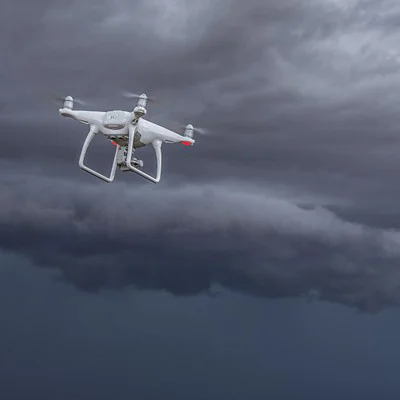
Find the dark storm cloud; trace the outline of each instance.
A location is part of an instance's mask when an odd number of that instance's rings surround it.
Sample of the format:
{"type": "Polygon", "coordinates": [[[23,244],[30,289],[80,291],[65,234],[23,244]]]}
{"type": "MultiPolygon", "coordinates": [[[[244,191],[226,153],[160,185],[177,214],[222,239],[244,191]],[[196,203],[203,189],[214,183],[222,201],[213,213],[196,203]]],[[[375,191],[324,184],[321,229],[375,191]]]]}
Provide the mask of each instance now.
{"type": "MultiPolygon", "coordinates": [[[[400,12],[396,2],[314,0],[291,2],[251,0],[247,1],[207,1],[196,4],[181,0],[155,2],[119,0],[114,2],[103,1],[26,3],[25,13],[16,13],[12,2],[1,15],[1,57],[0,62],[1,83],[0,100],[8,100],[8,107],[0,114],[1,200],[1,246],[23,252],[38,263],[61,268],[65,277],[84,289],[130,285],[166,289],[176,293],[193,293],[209,288],[213,282],[263,296],[290,296],[318,289],[324,298],[367,309],[398,303],[398,222],[400,149],[398,111],[400,82],[397,22],[400,12]],[[105,187],[80,175],[76,164],[86,127],[60,118],[47,96],[53,91],[93,100],[93,108],[130,108],[134,105],[117,97],[120,88],[158,95],[165,103],[149,108],[149,117],[161,122],[192,122],[211,129],[215,136],[199,137],[195,147],[184,152],[179,146],[164,146],[165,162],[162,185],[150,188],[136,179],[125,178],[134,189],[117,184],[105,187]],[[300,208],[290,194],[300,192],[309,209],[300,208]],[[69,183],[78,174],[80,182],[93,182],[93,187],[69,183]],[[29,167],[32,175],[16,175],[29,167]]],[[[92,159],[103,165],[109,162],[107,149],[98,145],[92,159]]]]}
{"type": "MultiPolygon", "coordinates": [[[[362,198],[371,198],[373,191],[398,199],[400,194],[393,189],[400,166],[396,150],[399,146],[398,123],[399,84],[398,73],[397,32],[393,27],[399,12],[395,2],[369,2],[301,1],[286,3],[275,1],[235,1],[203,2],[195,6],[184,1],[144,2],[112,2],[35,3],[34,18],[28,18],[30,4],[26,5],[27,13],[19,16],[21,23],[33,32],[23,35],[25,46],[15,51],[10,42],[2,39],[7,45],[7,77],[2,84],[1,98],[11,101],[0,122],[2,134],[0,141],[1,157],[16,158],[22,154],[12,150],[23,141],[22,156],[31,162],[46,166],[54,161],[71,163],[79,151],[86,127],[58,117],[56,106],[47,100],[50,92],[57,91],[88,98],[94,108],[132,108],[131,102],[122,100],[117,93],[120,88],[159,94],[164,101],[161,107],[149,107],[149,117],[161,122],[190,122],[209,128],[215,135],[209,138],[198,137],[198,145],[183,170],[181,164],[182,154],[176,146],[167,147],[169,172],[187,179],[188,174],[200,181],[211,179],[214,171],[225,177],[287,184],[329,194],[347,196],[359,202],[360,196],[351,189],[357,186],[362,198]],[[379,187],[371,189],[371,182],[379,182],[379,187]],[[23,115],[17,113],[21,106],[25,107],[23,115]]],[[[23,33],[4,14],[4,38],[23,33]]],[[[97,159],[101,161],[105,153],[101,151],[97,159]]]]}
{"type": "Polygon", "coordinates": [[[323,207],[305,208],[267,191],[253,190],[244,191],[225,185],[166,187],[143,186],[140,191],[127,189],[118,184],[111,192],[108,186],[82,186],[72,182],[38,179],[17,183],[16,176],[2,183],[0,222],[0,240],[3,248],[23,254],[39,265],[60,269],[64,278],[83,290],[96,291],[107,288],[120,289],[129,286],[165,290],[178,295],[188,295],[210,290],[215,284],[254,295],[268,297],[302,296],[316,290],[323,299],[338,302],[369,311],[374,311],[386,306],[398,306],[400,301],[398,261],[400,261],[400,231],[371,228],[362,224],[347,222],[323,207]]]}

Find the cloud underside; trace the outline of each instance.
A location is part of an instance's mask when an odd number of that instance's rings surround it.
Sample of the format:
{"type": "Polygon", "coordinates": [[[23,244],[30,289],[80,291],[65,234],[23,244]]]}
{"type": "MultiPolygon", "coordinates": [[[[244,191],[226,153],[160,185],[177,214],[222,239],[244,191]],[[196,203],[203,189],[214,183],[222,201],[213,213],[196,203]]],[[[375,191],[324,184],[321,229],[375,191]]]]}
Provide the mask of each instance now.
{"type": "Polygon", "coordinates": [[[138,288],[164,290],[177,295],[192,295],[210,291],[215,285],[253,295],[269,298],[306,296],[318,294],[319,298],[348,305],[366,311],[376,311],[387,306],[398,306],[400,302],[400,275],[398,266],[400,259],[400,232],[374,228],[353,222],[348,222],[323,207],[306,208],[272,194],[249,189],[245,192],[224,184],[215,185],[170,187],[142,186],[140,190],[128,189],[121,185],[101,185],[85,186],[66,181],[59,182],[37,178],[31,183],[2,182],[5,189],[0,195],[0,242],[2,248],[22,254],[38,265],[59,270],[61,277],[83,291],[96,292],[106,289],[138,288]]]}

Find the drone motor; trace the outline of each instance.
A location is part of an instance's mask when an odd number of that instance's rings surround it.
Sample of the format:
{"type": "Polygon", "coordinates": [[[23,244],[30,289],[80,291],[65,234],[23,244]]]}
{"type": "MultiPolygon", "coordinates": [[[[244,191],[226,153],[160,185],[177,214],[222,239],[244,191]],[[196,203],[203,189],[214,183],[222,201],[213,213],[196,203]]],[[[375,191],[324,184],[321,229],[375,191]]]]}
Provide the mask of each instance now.
{"type": "Polygon", "coordinates": [[[136,119],[138,119],[142,117],[147,113],[146,109],[147,103],[147,98],[146,94],[141,94],[138,99],[137,104],[134,110],[134,112],[136,119]]]}
{"type": "Polygon", "coordinates": [[[183,141],[182,144],[186,146],[192,146],[193,144],[191,140],[192,139],[193,139],[194,129],[192,125],[191,124],[187,124],[189,125],[186,125],[185,130],[183,134],[183,136],[190,139],[190,140],[186,141],[183,141]]]}
{"type": "Polygon", "coordinates": [[[67,96],[64,101],[64,108],[73,110],[73,98],[71,96],[67,96]]]}
{"type": "Polygon", "coordinates": [[[183,136],[191,138],[193,138],[194,130],[193,126],[190,124],[188,124],[185,128],[185,130],[183,136]]]}

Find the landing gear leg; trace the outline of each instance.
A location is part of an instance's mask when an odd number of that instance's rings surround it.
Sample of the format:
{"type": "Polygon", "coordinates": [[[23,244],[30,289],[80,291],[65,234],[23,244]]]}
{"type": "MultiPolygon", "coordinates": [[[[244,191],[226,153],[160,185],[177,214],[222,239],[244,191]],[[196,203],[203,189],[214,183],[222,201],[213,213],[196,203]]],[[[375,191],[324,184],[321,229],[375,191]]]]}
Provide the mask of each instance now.
{"type": "Polygon", "coordinates": [[[134,166],[132,164],[133,145],[135,132],[136,130],[136,126],[130,125],[129,128],[129,135],[128,148],[126,160],[126,164],[129,169],[134,172],[142,176],[150,181],[154,183],[158,183],[161,177],[162,161],[161,147],[162,143],[160,140],[153,140],[152,144],[155,151],[157,163],[157,173],[155,178],[145,173],[134,166]]]}
{"type": "Polygon", "coordinates": [[[88,148],[93,139],[97,133],[96,127],[92,125],[84,143],[82,149],[81,154],[79,160],[79,165],[81,169],[110,184],[114,179],[116,170],[117,162],[117,157],[120,146],[117,146],[111,170],[109,177],[103,175],[94,170],[87,167],[84,162],[88,148]]]}

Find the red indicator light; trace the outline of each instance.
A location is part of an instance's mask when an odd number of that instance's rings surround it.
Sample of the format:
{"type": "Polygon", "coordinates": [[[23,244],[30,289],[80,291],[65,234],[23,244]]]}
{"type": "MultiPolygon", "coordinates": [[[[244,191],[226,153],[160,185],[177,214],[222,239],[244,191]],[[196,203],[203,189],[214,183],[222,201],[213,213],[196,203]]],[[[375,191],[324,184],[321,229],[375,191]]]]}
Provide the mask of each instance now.
{"type": "Polygon", "coordinates": [[[191,142],[187,141],[182,141],[181,143],[186,146],[190,146],[193,144],[191,142]]]}
{"type": "Polygon", "coordinates": [[[117,143],[114,141],[112,141],[112,144],[115,146],[117,146],[117,143]]]}

